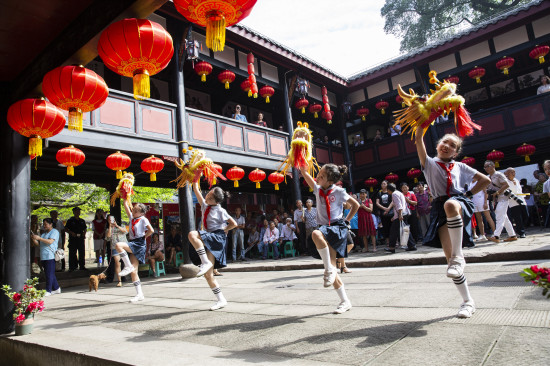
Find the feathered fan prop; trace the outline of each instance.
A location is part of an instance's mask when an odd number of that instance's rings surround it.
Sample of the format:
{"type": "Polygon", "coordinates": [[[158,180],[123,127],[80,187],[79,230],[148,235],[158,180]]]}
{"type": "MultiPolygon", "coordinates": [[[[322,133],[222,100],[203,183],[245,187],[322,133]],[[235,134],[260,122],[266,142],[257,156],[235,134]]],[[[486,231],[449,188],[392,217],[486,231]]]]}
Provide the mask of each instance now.
{"type": "Polygon", "coordinates": [[[312,154],[312,134],[307,123],[298,121],[296,129],[294,131],[291,143],[291,147],[288,156],[279,167],[278,169],[285,177],[286,182],[286,175],[289,169],[293,167],[299,169],[303,167],[307,169],[309,174],[314,177],[316,171],[320,170],[320,168],[312,154]]]}
{"type": "Polygon", "coordinates": [[[456,131],[461,137],[473,135],[474,129],[481,130],[481,127],[473,122],[464,106],[465,101],[464,98],[456,93],[456,85],[445,80],[442,84],[436,77],[437,73],[433,70],[429,72],[430,79],[430,83],[435,85],[436,90],[431,90],[431,95],[427,96],[418,96],[411,88],[408,95],[398,84],[398,92],[401,97],[408,107],[398,111],[394,112],[396,121],[394,125],[401,125],[401,135],[410,129],[412,140],[419,128],[424,129],[424,134],[428,126],[434,122],[437,117],[453,112],[456,131]]]}
{"type": "MultiPolygon", "coordinates": [[[[227,180],[224,175],[217,171],[213,166],[213,162],[211,159],[207,158],[204,151],[189,147],[189,151],[191,151],[191,156],[188,163],[184,163],[181,159],[175,162],[176,167],[182,171],[178,177],[176,178],[177,188],[182,188],[189,184],[197,182],[203,174],[210,187],[213,185],[216,177],[223,180],[227,180]]],[[[188,151],[184,151],[185,154],[188,151]]]]}
{"type": "Polygon", "coordinates": [[[126,199],[130,205],[132,204],[131,200],[131,196],[135,194],[133,187],[135,180],[133,173],[129,172],[123,172],[123,176],[120,180],[116,190],[111,196],[110,202],[112,206],[115,206],[115,201],[119,198],[126,199]]]}

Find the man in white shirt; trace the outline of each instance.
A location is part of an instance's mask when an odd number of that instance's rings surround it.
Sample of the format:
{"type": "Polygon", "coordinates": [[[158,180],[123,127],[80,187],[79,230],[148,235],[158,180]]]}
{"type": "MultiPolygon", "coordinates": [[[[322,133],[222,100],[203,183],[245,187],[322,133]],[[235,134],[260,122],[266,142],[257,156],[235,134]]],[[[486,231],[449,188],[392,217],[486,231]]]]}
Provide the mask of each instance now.
{"type": "Polygon", "coordinates": [[[281,232],[280,233],[280,237],[279,242],[284,251],[284,246],[286,242],[291,241],[293,244],[293,249],[294,247],[294,240],[298,238],[295,234],[296,229],[294,225],[292,223],[292,219],[287,217],[285,225],[282,228],[281,232]]]}
{"type": "Polygon", "coordinates": [[[269,224],[269,228],[265,231],[263,240],[264,244],[268,246],[271,245],[273,246],[273,251],[274,259],[278,259],[279,255],[279,247],[278,249],[279,244],[278,241],[280,236],[279,231],[276,226],[274,222],[275,221],[270,221],[269,224]]]}
{"type": "Polygon", "coordinates": [[[233,230],[232,241],[232,257],[233,261],[239,260],[246,261],[245,255],[244,244],[244,230],[246,221],[245,217],[241,213],[241,207],[236,207],[235,214],[234,218],[238,226],[233,230]],[[237,247],[241,248],[240,249],[240,253],[239,258],[236,257],[237,247]]]}
{"type": "Polygon", "coordinates": [[[511,221],[515,223],[515,230],[517,235],[519,235],[519,238],[524,238],[526,237],[524,225],[527,213],[526,208],[527,208],[526,203],[523,196],[518,196],[518,194],[522,194],[522,188],[517,178],[515,178],[515,168],[510,167],[505,170],[504,174],[508,180],[509,187],[512,193],[516,195],[515,199],[509,199],[509,207],[508,214],[511,220],[511,221]],[[516,200],[522,201],[520,203],[516,201],[516,200]]]}
{"type": "MultiPolygon", "coordinates": [[[[388,192],[392,194],[392,201],[394,205],[394,213],[390,229],[389,242],[389,248],[384,249],[391,253],[395,253],[395,248],[397,240],[400,236],[402,222],[406,225],[408,225],[408,219],[411,214],[404,196],[402,192],[398,191],[394,183],[389,183],[387,187],[388,192]]],[[[410,234],[407,243],[407,247],[406,251],[416,251],[417,249],[414,240],[410,234]]],[[[404,243],[400,244],[404,246],[404,243]]]]}

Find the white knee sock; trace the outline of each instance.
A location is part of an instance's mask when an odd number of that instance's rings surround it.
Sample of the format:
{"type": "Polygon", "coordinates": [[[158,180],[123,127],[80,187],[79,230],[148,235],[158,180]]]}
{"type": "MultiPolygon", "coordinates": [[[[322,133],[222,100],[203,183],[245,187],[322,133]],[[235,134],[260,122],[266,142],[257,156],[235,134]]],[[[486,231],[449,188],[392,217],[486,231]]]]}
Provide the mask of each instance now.
{"type": "Polygon", "coordinates": [[[139,279],[136,281],[132,283],[134,284],[136,291],[137,295],[143,296],[142,288],[141,287],[141,283],[139,279]]]}
{"type": "Polygon", "coordinates": [[[216,287],[211,289],[213,293],[214,293],[217,298],[218,301],[226,301],[226,300],[222,293],[220,288],[218,287],[216,287]]]}
{"type": "Polygon", "coordinates": [[[350,302],[346,292],[343,283],[342,286],[340,288],[336,289],[335,289],[342,302],[350,302]]]}
{"type": "Polygon", "coordinates": [[[196,249],[196,251],[199,256],[201,260],[201,263],[204,264],[209,262],[206,252],[205,248],[204,247],[200,247],[202,248],[196,249]]]}
{"type": "Polygon", "coordinates": [[[460,215],[447,219],[448,229],[452,247],[452,252],[451,256],[456,257],[463,258],[462,246],[463,232],[463,223],[462,219],[460,215]]]}
{"type": "Polygon", "coordinates": [[[458,290],[463,299],[464,303],[465,302],[473,300],[470,294],[469,289],[466,278],[463,273],[463,275],[458,278],[454,278],[453,281],[457,287],[458,290]]]}
{"type": "Polygon", "coordinates": [[[331,268],[332,267],[330,261],[330,252],[328,246],[325,247],[321,249],[317,248],[323,262],[325,270],[327,270],[331,268]]]}
{"type": "Polygon", "coordinates": [[[124,252],[120,253],[120,257],[123,262],[127,267],[131,267],[132,265],[130,261],[129,257],[126,251],[122,251],[124,252]]]}

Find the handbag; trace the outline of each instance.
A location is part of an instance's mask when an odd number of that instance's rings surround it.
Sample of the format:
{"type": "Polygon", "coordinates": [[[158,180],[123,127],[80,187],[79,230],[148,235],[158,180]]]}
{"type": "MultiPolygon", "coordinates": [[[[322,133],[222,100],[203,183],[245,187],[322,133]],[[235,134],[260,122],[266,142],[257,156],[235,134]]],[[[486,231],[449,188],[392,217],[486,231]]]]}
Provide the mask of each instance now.
{"type": "Polygon", "coordinates": [[[50,247],[48,245],[48,247],[54,254],[55,261],[58,262],[65,258],[65,253],[64,249],[60,248],[59,248],[55,251],[50,247]]]}
{"type": "Polygon", "coordinates": [[[404,221],[400,221],[400,245],[403,246],[407,245],[408,240],[409,238],[410,230],[410,226],[405,223],[404,221]]]}

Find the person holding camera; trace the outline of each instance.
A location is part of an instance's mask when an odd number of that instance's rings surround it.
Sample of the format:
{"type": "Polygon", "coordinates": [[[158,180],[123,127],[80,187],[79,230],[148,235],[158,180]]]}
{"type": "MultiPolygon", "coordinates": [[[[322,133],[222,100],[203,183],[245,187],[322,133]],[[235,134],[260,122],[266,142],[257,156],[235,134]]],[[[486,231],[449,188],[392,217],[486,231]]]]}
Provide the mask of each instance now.
{"type": "Polygon", "coordinates": [[[496,171],[494,162],[489,160],[484,163],[484,169],[488,174],[491,181],[489,188],[489,190],[494,191],[493,196],[493,203],[496,204],[495,212],[496,220],[496,226],[493,237],[486,238],[496,243],[501,243],[499,238],[502,231],[505,228],[508,234],[508,238],[503,241],[508,242],[517,240],[517,237],[512,225],[507,215],[507,212],[509,204],[509,198],[504,194],[510,188],[507,180],[503,173],[496,171]]]}
{"type": "Polygon", "coordinates": [[[53,226],[53,221],[50,217],[43,220],[44,233],[38,235],[35,233],[32,234],[32,240],[35,245],[39,245],[40,249],[40,257],[44,270],[46,281],[46,287],[45,285],[46,292],[45,296],[50,296],[53,294],[61,294],[61,289],[57,281],[55,274],[55,253],[58,247],[59,238],[60,236],[58,231],[53,226]]]}

